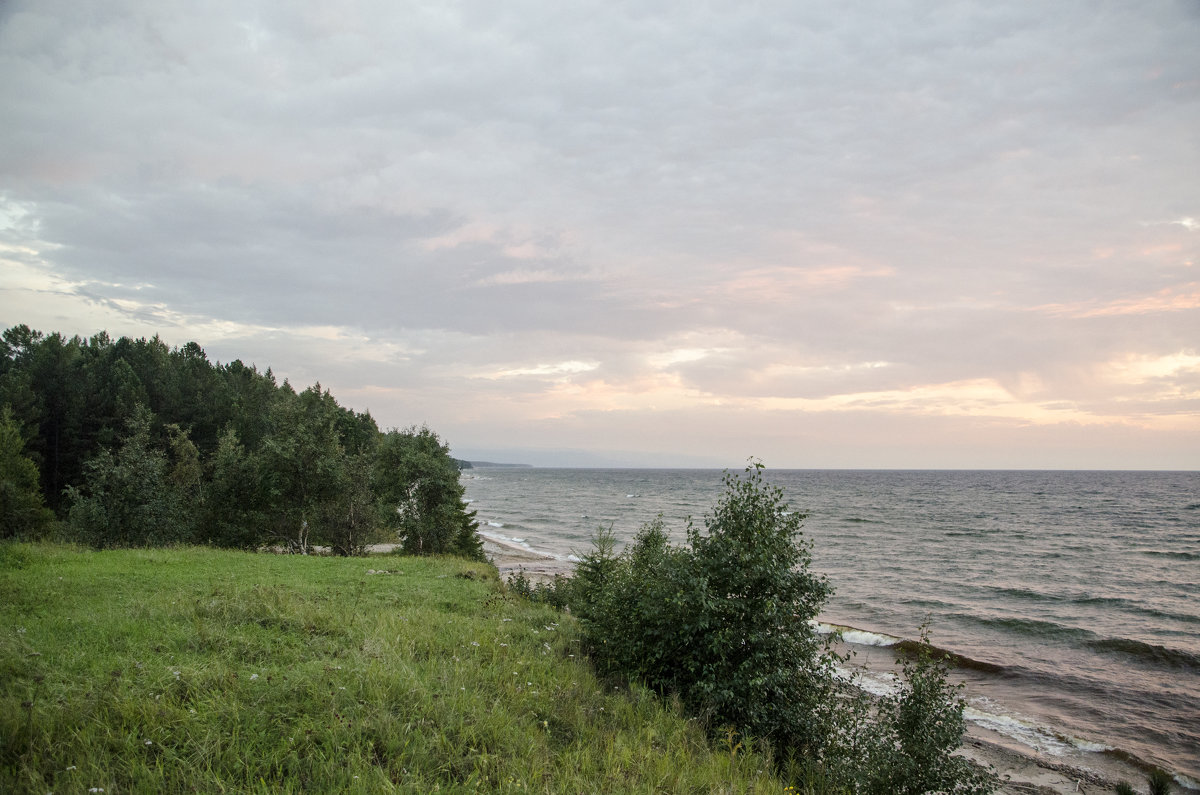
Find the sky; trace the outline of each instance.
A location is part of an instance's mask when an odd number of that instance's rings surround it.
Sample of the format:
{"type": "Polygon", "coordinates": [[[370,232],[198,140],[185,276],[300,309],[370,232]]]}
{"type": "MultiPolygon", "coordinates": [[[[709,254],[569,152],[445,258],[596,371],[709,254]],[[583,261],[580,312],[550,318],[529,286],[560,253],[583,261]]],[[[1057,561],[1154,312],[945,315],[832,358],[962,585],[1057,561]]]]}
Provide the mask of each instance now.
{"type": "Polygon", "coordinates": [[[253,363],[300,388],[318,381],[344,405],[371,413],[383,428],[428,424],[462,457],[557,466],[733,466],[755,457],[775,468],[1200,468],[1200,2],[750,2],[393,2],[215,2],[3,0],[0,20],[0,322],[70,335],[155,336],[175,346],[196,340],[214,361],[253,363]]]}

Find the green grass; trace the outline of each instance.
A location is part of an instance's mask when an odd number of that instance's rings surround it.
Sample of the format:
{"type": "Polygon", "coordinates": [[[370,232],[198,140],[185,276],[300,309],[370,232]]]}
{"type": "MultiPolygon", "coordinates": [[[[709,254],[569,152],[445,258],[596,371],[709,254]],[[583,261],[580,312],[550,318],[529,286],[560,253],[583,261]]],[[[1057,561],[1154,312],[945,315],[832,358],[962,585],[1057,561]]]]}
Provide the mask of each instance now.
{"type": "Polygon", "coordinates": [[[63,546],[2,544],[0,548],[0,791],[9,792],[256,792],[782,792],[769,759],[730,742],[714,744],[676,708],[642,689],[599,682],[580,653],[574,621],[548,608],[506,596],[491,566],[450,559],[383,557],[346,559],[245,554],[196,548],[92,552],[63,546]]]}

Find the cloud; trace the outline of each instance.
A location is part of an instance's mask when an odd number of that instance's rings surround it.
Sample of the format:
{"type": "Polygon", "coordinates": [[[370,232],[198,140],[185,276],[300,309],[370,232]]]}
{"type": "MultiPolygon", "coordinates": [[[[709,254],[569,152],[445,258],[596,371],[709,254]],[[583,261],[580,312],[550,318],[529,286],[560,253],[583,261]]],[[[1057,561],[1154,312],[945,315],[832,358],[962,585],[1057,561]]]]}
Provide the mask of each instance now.
{"type": "Polygon", "coordinates": [[[355,2],[341,6],[220,3],[196,10],[132,0],[73,9],[19,0],[0,14],[0,185],[0,308],[6,318],[70,332],[154,333],[321,382],[387,412],[384,423],[407,424],[409,416],[509,446],[511,439],[570,432],[579,444],[687,446],[701,428],[718,444],[737,446],[738,428],[772,436],[753,416],[854,416],[880,438],[908,438],[873,422],[966,421],[984,418],[1021,427],[1150,427],[1157,410],[1175,427],[1195,422],[1190,370],[1133,385],[1112,362],[1169,360],[1194,344],[1198,292],[1195,181],[1200,158],[1189,132],[1200,126],[1200,18],[1172,2],[1096,9],[1076,3],[1047,9],[971,2],[940,9],[882,2],[850,7],[520,3],[516,5],[355,2]],[[679,414],[650,433],[644,417],[679,414]]]}
{"type": "Polygon", "coordinates": [[[1168,312],[1176,312],[1200,309],[1200,282],[1189,283],[1165,288],[1151,295],[1116,300],[1103,305],[1092,303],[1064,304],[1052,304],[1032,308],[1032,311],[1073,318],[1088,318],[1168,312]]]}

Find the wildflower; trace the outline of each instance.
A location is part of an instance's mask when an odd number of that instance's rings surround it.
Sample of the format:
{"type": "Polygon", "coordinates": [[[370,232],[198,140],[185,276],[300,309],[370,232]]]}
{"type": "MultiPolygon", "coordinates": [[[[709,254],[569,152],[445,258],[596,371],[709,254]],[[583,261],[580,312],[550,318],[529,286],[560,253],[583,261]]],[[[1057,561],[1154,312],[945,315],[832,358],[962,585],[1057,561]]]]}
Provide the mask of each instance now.
{"type": "Polygon", "coordinates": [[[76,770],[78,766],[72,765],[66,768],[64,772],[75,770],[76,770]]]}
{"type": "Polygon", "coordinates": [[[251,673],[250,680],[255,680],[259,678],[259,674],[255,673],[251,673]]]}
{"type": "Polygon", "coordinates": [[[472,641],[471,644],[471,645],[475,647],[479,647],[480,645],[480,643],[476,641],[472,641]]]}
{"type": "Polygon", "coordinates": [[[152,746],[153,744],[154,743],[150,740],[148,739],[143,742],[147,746],[152,746]]]}

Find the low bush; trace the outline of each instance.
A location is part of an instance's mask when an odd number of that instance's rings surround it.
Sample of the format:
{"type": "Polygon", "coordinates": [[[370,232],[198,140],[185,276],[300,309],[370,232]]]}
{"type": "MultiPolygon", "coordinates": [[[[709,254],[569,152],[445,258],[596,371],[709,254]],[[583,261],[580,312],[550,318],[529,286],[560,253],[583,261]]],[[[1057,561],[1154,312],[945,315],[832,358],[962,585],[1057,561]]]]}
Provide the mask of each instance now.
{"type": "Polygon", "coordinates": [[[865,793],[986,793],[993,787],[992,776],[951,753],[962,743],[964,704],[946,678],[946,667],[924,644],[916,659],[904,662],[900,693],[875,702],[837,674],[841,659],[815,630],[815,618],[832,591],[825,579],[811,571],[810,543],[801,534],[802,515],[789,509],[781,490],[764,482],[762,464],[753,463],[742,476],[726,475],[724,494],[700,530],[689,522],[686,546],[671,544],[661,517],[645,525],[622,554],[616,554],[611,531],[598,530],[593,550],[581,559],[573,584],[554,588],[568,594],[572,611],[579,617],[585,645],[601,673],[638,680],[661,693],[676,696],[718,736],[765,743],[803,790],[826,789],[865,793]]]}

